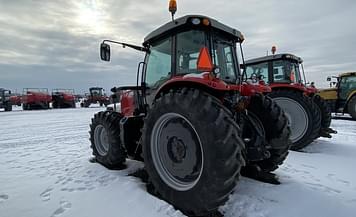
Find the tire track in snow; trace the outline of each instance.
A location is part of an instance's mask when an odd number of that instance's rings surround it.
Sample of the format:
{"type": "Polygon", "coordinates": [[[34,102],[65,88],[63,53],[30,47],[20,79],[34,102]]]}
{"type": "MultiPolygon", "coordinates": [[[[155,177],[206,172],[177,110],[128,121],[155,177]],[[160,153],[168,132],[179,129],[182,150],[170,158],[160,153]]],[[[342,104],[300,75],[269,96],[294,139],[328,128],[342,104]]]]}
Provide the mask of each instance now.
{"type": "Polygon", "coordinates": [[[69,210],[72,206],[72,204],[70,202],[63,200],[61,201],[60,202],[60,207],[54,211],[52,215],[50,216],[53,217],[57,217],[62,215],[65,211],[69,210]]]}
{"type": "Polygon", "coordinates": [[[0,203],[2,203],[9,199],[9,196],[6,194],[0,194],[0,203]]]}

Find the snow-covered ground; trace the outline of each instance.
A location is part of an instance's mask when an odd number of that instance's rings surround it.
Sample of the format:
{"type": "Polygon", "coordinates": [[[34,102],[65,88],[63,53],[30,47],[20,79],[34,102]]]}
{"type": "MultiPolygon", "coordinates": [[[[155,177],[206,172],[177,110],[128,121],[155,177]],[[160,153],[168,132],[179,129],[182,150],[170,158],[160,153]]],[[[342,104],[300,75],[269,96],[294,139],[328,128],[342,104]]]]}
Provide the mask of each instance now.
{"type": "MultiPolygon", "coordinates": [[[[143,216],[147,217],[182,216],[184,215],[165,202],[145,192],[145,185],[141,180],[126,175],[142,167],[141,163],[129,160],[127,169],[120,171],[111,171],[97,164],[89,163],[88,159],[91,155],[88,137],[89,122],[94,113],[104,108],[78,108],[76,109],[60,109],[44,111],[26,111],[0,112],[0,217],[63,217],[67,216],[76,217],[120,217],[143,216]]],[[[277,186],[259,182],[246,178],[242,178],[227,204],[220,209],[229,217],[320,217],[349,217],[356,216],[356,121],[338,119],[332,121],[332,127],[339,131],[332,139],[319,139],[303,152],[291,152],[285,164],[275,172],[280,176],[282,184],[277,186]]]]}

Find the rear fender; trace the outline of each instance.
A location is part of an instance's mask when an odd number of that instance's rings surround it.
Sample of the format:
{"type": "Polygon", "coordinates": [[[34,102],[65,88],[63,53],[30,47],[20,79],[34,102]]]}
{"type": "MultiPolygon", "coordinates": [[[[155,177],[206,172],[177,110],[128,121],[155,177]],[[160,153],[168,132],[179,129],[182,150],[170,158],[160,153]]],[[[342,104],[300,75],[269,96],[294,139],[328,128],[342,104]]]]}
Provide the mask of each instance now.
{"type": "Polygon", "coordinates": [[[272,88],[272,91],[281,90],[286,90],[298,92],[302,94],[308,95],[307,89],[303,86],[296,85],[284,84],[280,84],[276,85],[273,84],[269,86],[272,88]]]}
{"type": "Polygon", "coordinates": [[[251,84],[247,83],[243,83],[242,85],[237,85],[238,87],[241,91],[241,95],[244,96],[252,96],[258,94],[265,94],[271,92],[271,88],[269,86],[258,84],[260,83],[253,84],[255,83],[251,84]]]}
{"type": "Polygon", "coordinates": [[[225,93],[229,91],[234,91],[234,89],[229,85],[223,81],[219,79],[212,78],[209,73],[202,73],[200,74],[188,75],[181,77],[176,77],[169,80],[164,83],[157,91],[155,95],[155,99],[159,98],[160,94],[166,92],[167,92],[171,89],[183,88],[184,87],[195,88],[200,89],[216,97],[221,98],[224,94],[225,93]]]}
{"type": "Polygon", "coordinates": [[[135,106],[135,94],[133,90],[126,90],[121,93],[121,113],[126,117],[130,117],[134,116],[135,106]]]}

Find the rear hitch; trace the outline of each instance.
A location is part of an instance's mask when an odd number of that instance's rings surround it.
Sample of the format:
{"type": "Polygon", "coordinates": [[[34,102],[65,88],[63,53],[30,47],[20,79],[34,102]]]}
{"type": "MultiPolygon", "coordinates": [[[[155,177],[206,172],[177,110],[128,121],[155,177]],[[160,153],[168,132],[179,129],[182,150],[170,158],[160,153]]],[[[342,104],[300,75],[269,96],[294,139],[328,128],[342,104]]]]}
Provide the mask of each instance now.
{"type": "Polygon", "coordinates": [[[327,138],[331,138],[333,137],[329,134],[337,134],[337,131],[332,129],[333,128],[323,128],[321,131],[320,136],[323,137],[327,138]]]}
{"type": "Polygon", "coordinates": [[[337,134],[337,131],[331,128],[326,128],[328,129],[324,129],[326,130],[330,133],[335,134],[337,134]]]}
{"type": "Polygon", "coordinates": [[[271,184],[278,185],[282,183],[279,180],[277,175],[273,173],[264,171],[258,166],[256,165],[249,165],[241,169],[241,175],[259,181],[271,184]]]}

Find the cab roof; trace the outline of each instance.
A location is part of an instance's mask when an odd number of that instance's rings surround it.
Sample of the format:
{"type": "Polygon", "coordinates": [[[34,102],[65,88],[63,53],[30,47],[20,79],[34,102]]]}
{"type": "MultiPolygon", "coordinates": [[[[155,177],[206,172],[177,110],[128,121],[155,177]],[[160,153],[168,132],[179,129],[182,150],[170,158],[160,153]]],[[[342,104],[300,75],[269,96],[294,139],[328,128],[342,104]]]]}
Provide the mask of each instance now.
{"type": "Polygon", "coordinates": [[[286,53],[281,53],[283,54],[270,55],[262,57],[252,59],[245,61],[245,63],[246,65],[257,64],[259,63],[272,61],[279,60],[293,60],[299,62],[297,63],[302,63],[303,61],[301,58],[292,54],[286,53]]]}
{"type": "MultiPolygon", "coordinates": [[[[199,18],[200,20],[204,19],[208,19],[210,22],[210,27],[219,31],[233,38],[237,41],[241,42],[245,39],[244,38],[240,31],[239,31],[224,24],[216,20],[206,16],[198,15],[187,15],[176,19],[161,26],[147,35],[144,39],[143,45],[146,46],[153,43],[163,37],[170,35],[172,35],[181,29],[185,27],[192,26],[191,20],[195,18],[199,18]]],[[[202,26],[204,25],[198,24],[202,26]]]]}
{"type": "Polygon", "coordinates": [[[354,76],[356,76],[356,72],[344,72],[346,73],[342,73],[338,76],[341,77],[354,76]]]}

